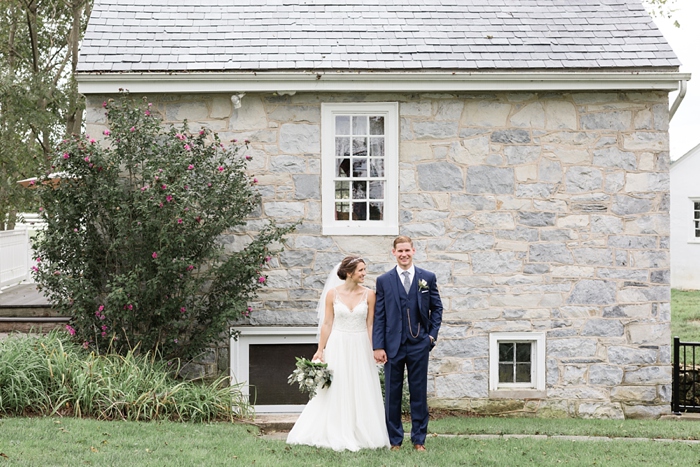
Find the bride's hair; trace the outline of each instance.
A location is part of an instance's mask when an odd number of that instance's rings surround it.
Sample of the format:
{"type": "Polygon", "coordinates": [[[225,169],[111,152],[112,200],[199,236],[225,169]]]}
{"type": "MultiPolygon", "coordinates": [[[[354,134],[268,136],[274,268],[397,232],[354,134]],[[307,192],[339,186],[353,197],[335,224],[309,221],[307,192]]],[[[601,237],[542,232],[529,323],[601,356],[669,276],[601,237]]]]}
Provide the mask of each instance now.
{"type": "Polygon", "coordinates": [[[356,270],[358,263],[363,262],[361,263],[366,264],[363,258],[356,256],[346,256],[341,262],[338,269],[337,274],[340,279],[346,280],[347,276],[352,274],[356,270]]]}

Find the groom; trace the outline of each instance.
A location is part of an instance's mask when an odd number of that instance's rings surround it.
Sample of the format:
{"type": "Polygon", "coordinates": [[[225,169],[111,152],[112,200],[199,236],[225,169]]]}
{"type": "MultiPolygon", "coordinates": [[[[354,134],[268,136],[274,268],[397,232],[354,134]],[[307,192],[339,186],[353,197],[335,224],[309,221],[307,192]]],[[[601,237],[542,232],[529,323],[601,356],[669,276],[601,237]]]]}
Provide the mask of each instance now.
{"type": "Polygon", "coordinates": [[[406,236],[399,236],[394,240],[392,252],[398,265],[379,277],[376,282],[376,300],[373,333],[374,356],[377,363],[385,363],[385,410],[387,427],[392,450],[398,450],[403,442],[404,434],[401,418],[401,405],[405,367],[408,371],[408,381],[412,424],[411,440],[416,450],[425,451],[424,447],[428,424],[427,383],[429,353],[436,344],[442,316],[442,305],[434,273],[414,266],[413,257],[415,250],[411,239],[406,236]]]}

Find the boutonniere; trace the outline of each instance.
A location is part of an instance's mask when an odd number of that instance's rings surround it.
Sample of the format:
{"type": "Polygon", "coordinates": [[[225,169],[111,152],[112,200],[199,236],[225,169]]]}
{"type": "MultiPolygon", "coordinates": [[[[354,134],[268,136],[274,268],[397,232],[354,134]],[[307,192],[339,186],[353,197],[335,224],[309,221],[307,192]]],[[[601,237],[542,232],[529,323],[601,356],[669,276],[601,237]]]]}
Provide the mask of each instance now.
{"type": "Polygon", "coordinates": [[[426,281],[424,279],[420,279],[418,282],[418,286],[419,290],[420,291],[428,289],[428,285],[426,281]]]}

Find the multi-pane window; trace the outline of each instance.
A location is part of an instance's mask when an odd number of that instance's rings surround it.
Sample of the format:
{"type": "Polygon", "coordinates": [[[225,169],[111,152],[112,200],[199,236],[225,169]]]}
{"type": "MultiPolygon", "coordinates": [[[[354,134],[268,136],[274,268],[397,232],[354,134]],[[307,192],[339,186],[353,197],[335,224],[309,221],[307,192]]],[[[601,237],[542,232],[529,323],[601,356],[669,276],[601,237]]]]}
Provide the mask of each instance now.
{"type": "Polygon", "coordinates": [[[532,383],[532,342],[499,342],[498,346],[499,350],[498,364],[499,372],[499,383],[532,383]]]}
{"type": "Polygon", "coordinates": [[[489,389],[494,392],[494,397],[507,397],[508,391],[545,391],[545,334],[541,332],[495,332],[489,334],[489,369],[490,373],[489,382],[489,389]]]}
{"type": "Polygon", "coordinates": [[[693,201],[693,238],[700,238],[700,201],[693,201]]]}
{"type": "Polygon", "coordinates": [[[334,179],[335,189],[335,220],[374,221],[383,221],[385,201],[384,197],[386,180],[385,169],[385,118],[380,115],[335,115],[335,175],[334,179]]]}
{"type": "Polygon", "coordinates": [[[323,104],[322,158],[323,190],[322,194],[324,234],[354,235],[385,235],[398,233],[398,120],[397,103],[354,103],[350,104],[323,104]]]}

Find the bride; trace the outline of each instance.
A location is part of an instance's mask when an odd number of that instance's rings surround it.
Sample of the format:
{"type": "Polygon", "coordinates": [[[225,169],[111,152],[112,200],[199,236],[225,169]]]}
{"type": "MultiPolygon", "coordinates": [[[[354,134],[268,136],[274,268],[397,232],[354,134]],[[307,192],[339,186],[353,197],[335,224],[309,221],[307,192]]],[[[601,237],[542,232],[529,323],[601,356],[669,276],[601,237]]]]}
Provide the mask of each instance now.
{"type": "Polygon", "coordinates": [[[319,305],[320,337],[317,351],[312,359],[326,362],[333,373],[333,379],[330,387],[319,390],[317,394],[306,406],[288,436],[287,443],[331,448],[337,451],[345,450],[356,451],[363,448],[388,448],[389,444],[379,379],[371,345],[372,327],[374,315],[375,292],[361,285],[366,275],[366,265],[362,257],[348,256],[336,267],[327,280],[319,305]]]}

